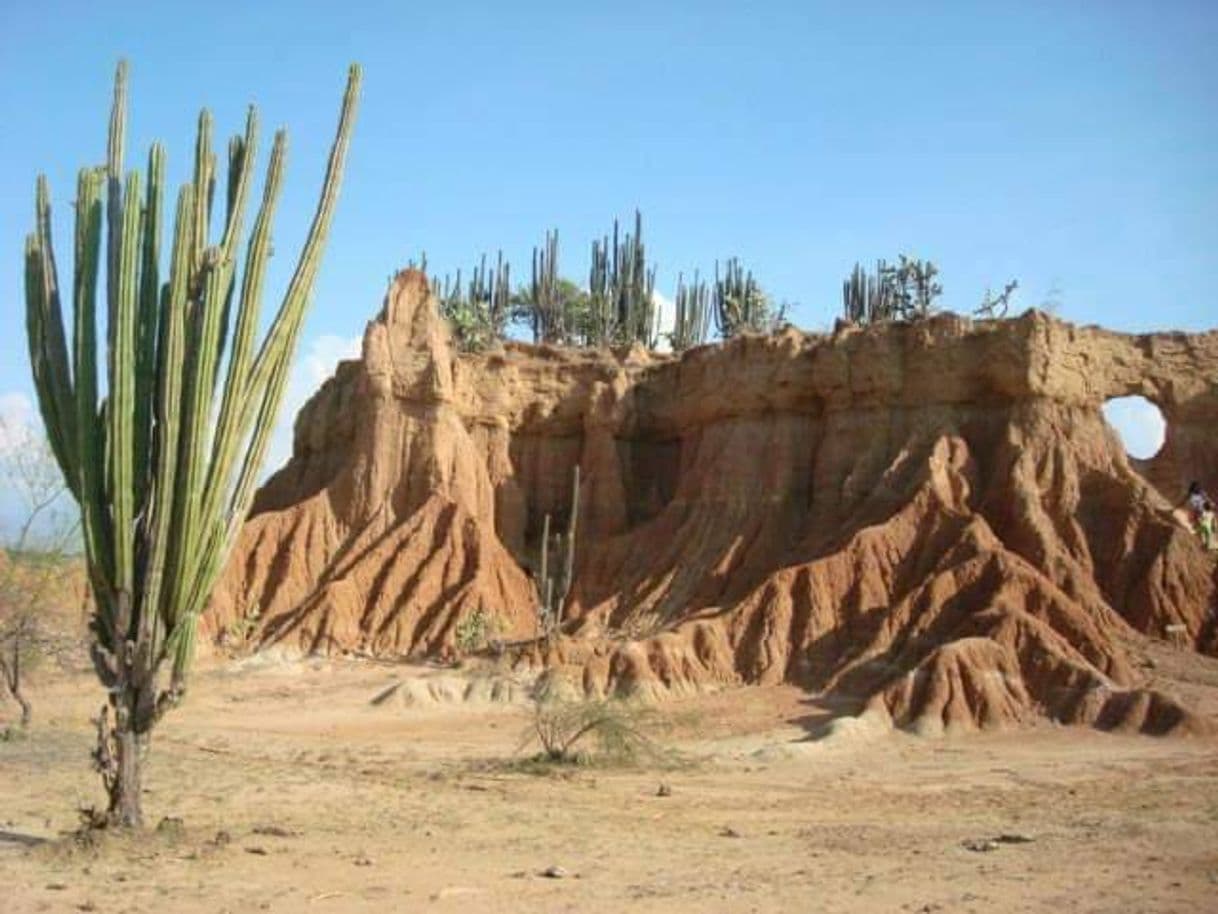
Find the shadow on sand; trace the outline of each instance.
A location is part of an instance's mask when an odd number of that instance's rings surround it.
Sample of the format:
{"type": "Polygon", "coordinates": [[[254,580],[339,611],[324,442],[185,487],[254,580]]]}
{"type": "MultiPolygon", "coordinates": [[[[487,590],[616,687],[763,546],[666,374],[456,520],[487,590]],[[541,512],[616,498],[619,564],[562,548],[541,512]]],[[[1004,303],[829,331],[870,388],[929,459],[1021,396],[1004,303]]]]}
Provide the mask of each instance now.
{"type": "Polygon", "coordinates": [[[9,846],[34,847],[47,843],[48,839],[33,835],[4,830],[0,830],[0,849],[9,846]]]}

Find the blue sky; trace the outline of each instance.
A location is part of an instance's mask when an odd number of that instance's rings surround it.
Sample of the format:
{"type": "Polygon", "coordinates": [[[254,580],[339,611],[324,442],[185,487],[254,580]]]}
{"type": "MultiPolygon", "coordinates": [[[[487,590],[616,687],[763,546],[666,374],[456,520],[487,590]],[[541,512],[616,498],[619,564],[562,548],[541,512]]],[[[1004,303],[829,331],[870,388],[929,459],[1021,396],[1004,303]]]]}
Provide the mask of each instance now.
{"type": "Polygon", "coordinates": [[[438,272],[469,266],[481,252],[503,249],[521,279],[546,228],[560,229],[562,273],[584,280],[589,242],[639,206],[663,293],[671,294],[678,271],[711,270],[716,258],[738,255],[802,327],[826,328],[840,308],[840,281],[854,262],[912,252],[940,264],[948,309],[968,310],[989,286],[1019,278],[1018,308],[1056,298],[1062,317],[1129,330],[1214,326],[1213,280],[1218,268],[1218,2],[792,3],[349,3],[14,3],[0,9],[0,403],[16,409],[29,390],[21,300],[21,248],[30,220],[34,176],[44,170],[52,181],[61,269],[67,266],[76,168],[102,159],[111,72],[120,55],[131,60],[130,165],[139,165],[152,138],[168,143],[172,179],[185,177],[198,106],[211,107],[224,134],[239,130],[247,102],[259,104],[266,138],[281,123],[291,130],[289,168],[276,233],[276,289],[281,289],[311,213],[349,61],[365,65],[364,97],[344,189],[293,384],[292,407],[356,339],[380,302],[388,275],[423,249],[438,272]]]}

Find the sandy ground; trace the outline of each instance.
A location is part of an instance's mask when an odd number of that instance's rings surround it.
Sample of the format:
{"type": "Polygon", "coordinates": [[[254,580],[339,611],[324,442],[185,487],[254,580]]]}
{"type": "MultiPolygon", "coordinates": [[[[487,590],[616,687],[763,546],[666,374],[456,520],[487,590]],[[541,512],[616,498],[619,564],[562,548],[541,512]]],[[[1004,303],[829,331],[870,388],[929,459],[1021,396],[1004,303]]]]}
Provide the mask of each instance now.
{"type": "Polygon", "coordinates": [[[638,767],[559,766],[537,775],[511,767],[530,719],[525,707],[482,703],[407,707],[393,699],[374,706],[370,699],[404,677],[435,676],[431,671],[359,663],[253,663],[201,671],[188,701],[160,729],[149,764],[146,812],[152,827],[165,816],[182,820],[140,837],[83,848],[60,836],[76,826],[76,808],[100,802],[100,787],[86,765],[99,687],[85,676],[44,682],[31,692],[39,719],[27,739],[0,743],[0,911],[184,912],[507,911],[1140,912],[1218,910],[1218,743],[1200,739],[1123,736],[1059,727],[956,737],[920,738],[858,726],[812,741],[818,713],[795,688],[756,688],[670,703],[661,740],[675,756],[638,767]],[[541,875],[551,866],[562,867],[562,879],[541,875]]]}

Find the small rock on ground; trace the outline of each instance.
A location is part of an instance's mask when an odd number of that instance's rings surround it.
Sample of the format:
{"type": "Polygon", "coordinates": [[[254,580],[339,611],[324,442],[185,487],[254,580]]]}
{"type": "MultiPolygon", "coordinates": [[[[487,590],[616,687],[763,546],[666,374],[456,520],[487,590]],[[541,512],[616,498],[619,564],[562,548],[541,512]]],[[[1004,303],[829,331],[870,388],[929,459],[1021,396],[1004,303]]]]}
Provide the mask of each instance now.
{"type": "Polygon", "coordinates": [[[998,849],[999,845],[997,842],[990,839],[970,839],[962,842],[962,846],[967,850],[975,852],[990,852],[998,849]]]}

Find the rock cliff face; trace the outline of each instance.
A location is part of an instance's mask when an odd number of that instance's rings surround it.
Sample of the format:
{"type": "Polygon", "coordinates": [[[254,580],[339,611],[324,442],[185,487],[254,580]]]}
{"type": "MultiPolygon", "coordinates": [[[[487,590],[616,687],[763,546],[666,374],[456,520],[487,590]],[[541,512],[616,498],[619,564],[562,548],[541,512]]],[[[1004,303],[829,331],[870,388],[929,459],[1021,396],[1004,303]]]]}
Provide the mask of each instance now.
{"type": "Polygon", "coordinates": [[[1015,320],[976,322],[952,316],[813,336],[793,331],[696,349],[679,358],[634,350],[611,353],[516,345],[474,356],[455,356],[420,273],[407,271],[395,278],[380,316],[367,327],[362,361],[344,363],[297,417],[294,457],[263,489],[205,622],[212,635],[256,614],[259,642],[312,651],[412,656],[450,653],[460,621],[482,612],[511,640],[535,635],[537,595],[531,577],[545,514],[565,525],[576,465],[583,479],[575,581],[563,611],[563,634],[548,646],[517,647],[518,661],[573,670],[588,693],[685,691],[743,683],[795,681],[856,712],[866,706],[916,728],[991,726],[1041,717],[1158,732],[1209,727],[1167,695],[1145,689],[1130,650],[1143,636],[1169,633],[1210,654],[1218,648],[1216,563],[1172,513],[1190,478],[1218,490],[1218,333],[1132,336],[1065,324],[1034,311],[1015,320]],[[1167,420],[1167,442],[1154,460],[1134,465],[1101,415],[1105,399],[1139,393],[1157,404],[1167,420]]]}

